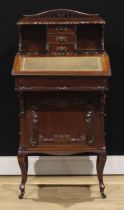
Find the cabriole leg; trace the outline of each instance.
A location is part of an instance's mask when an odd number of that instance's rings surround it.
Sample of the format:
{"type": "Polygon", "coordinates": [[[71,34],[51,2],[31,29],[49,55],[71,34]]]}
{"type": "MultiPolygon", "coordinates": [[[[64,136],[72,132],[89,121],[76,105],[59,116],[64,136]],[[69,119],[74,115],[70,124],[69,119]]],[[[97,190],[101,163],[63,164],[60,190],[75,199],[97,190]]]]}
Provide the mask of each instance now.
{"type": "Polygon", "coordinates": [[[103,182],[103,172],[105,164],[107,158],[106,153],[100,153],[102,154],[98,154],[97,157],[97,173],[99,184],[101,196],[102,198],[106,198],[106,194],[104,193],[105,187],[104,183],[103,182]]]}
{"type": "Polygon", "coordinates": [[[20,199],[23,199],[25,191],[25,185],[27,178],[28,164],[28,159],[27,155],[23,154],[18,154],[17,159],[18,157],[18,162],[21,170],[22,180],[21,181],[20,188],[21,194],[19,196],[20,199]]]}

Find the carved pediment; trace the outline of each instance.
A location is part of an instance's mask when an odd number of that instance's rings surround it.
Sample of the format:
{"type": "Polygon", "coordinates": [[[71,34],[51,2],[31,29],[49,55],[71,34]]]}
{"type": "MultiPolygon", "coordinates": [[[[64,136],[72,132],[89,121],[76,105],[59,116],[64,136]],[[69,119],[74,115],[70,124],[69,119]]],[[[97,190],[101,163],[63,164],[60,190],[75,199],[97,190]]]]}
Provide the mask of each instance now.
{"type": "Polygon", "coordinates": [[[57,9],[55,10],[51,10],[47,11],[32,15],[24,15],[24,17],[28,17],[31,18],[35,17],[40,18],[63,18],[61,19],[65,18],[63,19],[74,18],[84,18],[93,17],[97,17],[100,15],[98,14],[93,14],[83,13],[78,11],[63,9],[57,9]]]}
{"type": "Polygon", "coordinates": [[[103,24],[105,23],[103,19],[99,17],[99,14],[92,14],[84,13],[77,11],[65,9],[57,9],[53,10],[50,10],[36,14],[30,15],[24,15],[22,19],[17,23],[20,24],[24,24],[36,23],[34,24],[41,23],[45,23],[46,25],[46,22],[51,23],[55,23],[51,21],[65,21],[73,23],[73,21],[78,21],[82,23],[84,22],[91,23],[98,23],[103,24]]]}

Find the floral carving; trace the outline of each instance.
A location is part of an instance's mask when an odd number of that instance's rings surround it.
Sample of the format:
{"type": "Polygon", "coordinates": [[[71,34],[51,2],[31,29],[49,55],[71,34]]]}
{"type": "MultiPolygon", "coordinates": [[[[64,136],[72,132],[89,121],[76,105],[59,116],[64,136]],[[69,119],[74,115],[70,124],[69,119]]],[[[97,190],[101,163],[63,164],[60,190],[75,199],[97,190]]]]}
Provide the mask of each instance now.
{"type": "Polygon", "coordinates": [[[24,15],[24,17],[29,18],[41,18],[39,19],[43,18],[41,19],[47,18],[52,19],[57,18],[55,19],[59,19],[63,18],[61,19],[77,18],[98,18],[99,15],[97,14],[93,14],[83,13],[78,11],[63,9],[58,9],[54,10],[51,10],[36,14],[32,15],[24,15]]]}
{"type": "Polygon", "coordinates": [[[85,142],[85,135],[82,135],[77,138],[75,138],[68,134],[54,134],[53,136],[48,138],[49,137],[44,137],[44,136],[40,134],[38,140],[39,143],[51,143],[62,144],[75,143],[79,143],[83,142],[81,143],[85,142]]]}
{"type": "Polygon", "coordinates": [[[95,141],[94,134],[93,136],[94,132],[94,125],[95,121],[94,123],[95,119],[95,112],[92,106],[92,110],[91,108],[88,112],[87,110],[85,121],[86,125],[86,143],[91,146],[94,145],[95,141]]]}
{"type": "Polygon", "coordinates": [[[33,111],[32,109],[32,135],[29,139],[29,142],[33,148],[34,147],[38,144],[38,135],[39,127],[38,129],[39,125],[38,127],[39,122],[38,117],[38,111],[34,109],[33,111]]]}

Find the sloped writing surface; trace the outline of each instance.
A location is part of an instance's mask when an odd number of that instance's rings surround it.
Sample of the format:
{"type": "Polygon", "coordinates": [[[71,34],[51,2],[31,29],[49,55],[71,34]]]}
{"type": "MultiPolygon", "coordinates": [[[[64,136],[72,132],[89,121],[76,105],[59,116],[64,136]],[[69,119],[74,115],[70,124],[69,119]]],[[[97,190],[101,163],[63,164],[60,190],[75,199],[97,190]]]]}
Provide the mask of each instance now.
{"type": "Polygon", "coordinates": [[[96,71],[103,71],[103,69],[102,60],[100,56],[91,56],[87,57],[24,57],[22,60],[21,64],[20,71],[96,71]]]}

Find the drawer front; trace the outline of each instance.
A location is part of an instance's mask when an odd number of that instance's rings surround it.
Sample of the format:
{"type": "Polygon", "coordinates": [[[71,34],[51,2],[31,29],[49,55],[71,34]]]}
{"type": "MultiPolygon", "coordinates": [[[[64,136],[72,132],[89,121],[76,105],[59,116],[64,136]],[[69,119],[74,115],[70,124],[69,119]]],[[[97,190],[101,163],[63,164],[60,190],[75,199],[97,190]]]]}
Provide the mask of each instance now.
{"type": "Polygon", "coordinates": [[[108,83],[107,79],[97,79],[79,78],[60,78],[56,77],[52,78],[42,78],[38,77],[32,78],[34,77],[27,77],[29,78],[23,77],[25,78],[17,78],[16,81],[16,90],[21,91],[43,91],[73,91],[71,90],[78,91],[103,91],[108,90],[108,83]]]}
{"type": "Polygon", "coordinates": [[[74,44],[61,44],[63,45],[59,44],[57,45],[55,44],[52,44],[48,45],[48,51],[50,52],[54,52],[58,54],[58,55],[61,54],[59,55],[64,55],[65,53],[65,56],[68,52],[72,52],[73,54],[74,48],[74,44]]]}
{"type": "Polygon", "coordinates": [[[72,25],[73,26],[69,25],[49,25],[48,28],[48,33],[56,33],[54,34],[59,33],[57,34],[65,33],[63,34],[68,33],[75,33],[75,27],[72,25]]]}
{"type": "Polygon", "coordinates": [[[56,34],[49,34],[48,37],[48,43],[56,44],[67,43],[74,43],[75,41],[75,35],[73,34],[58,34],[60,35],[56,34]]]}

